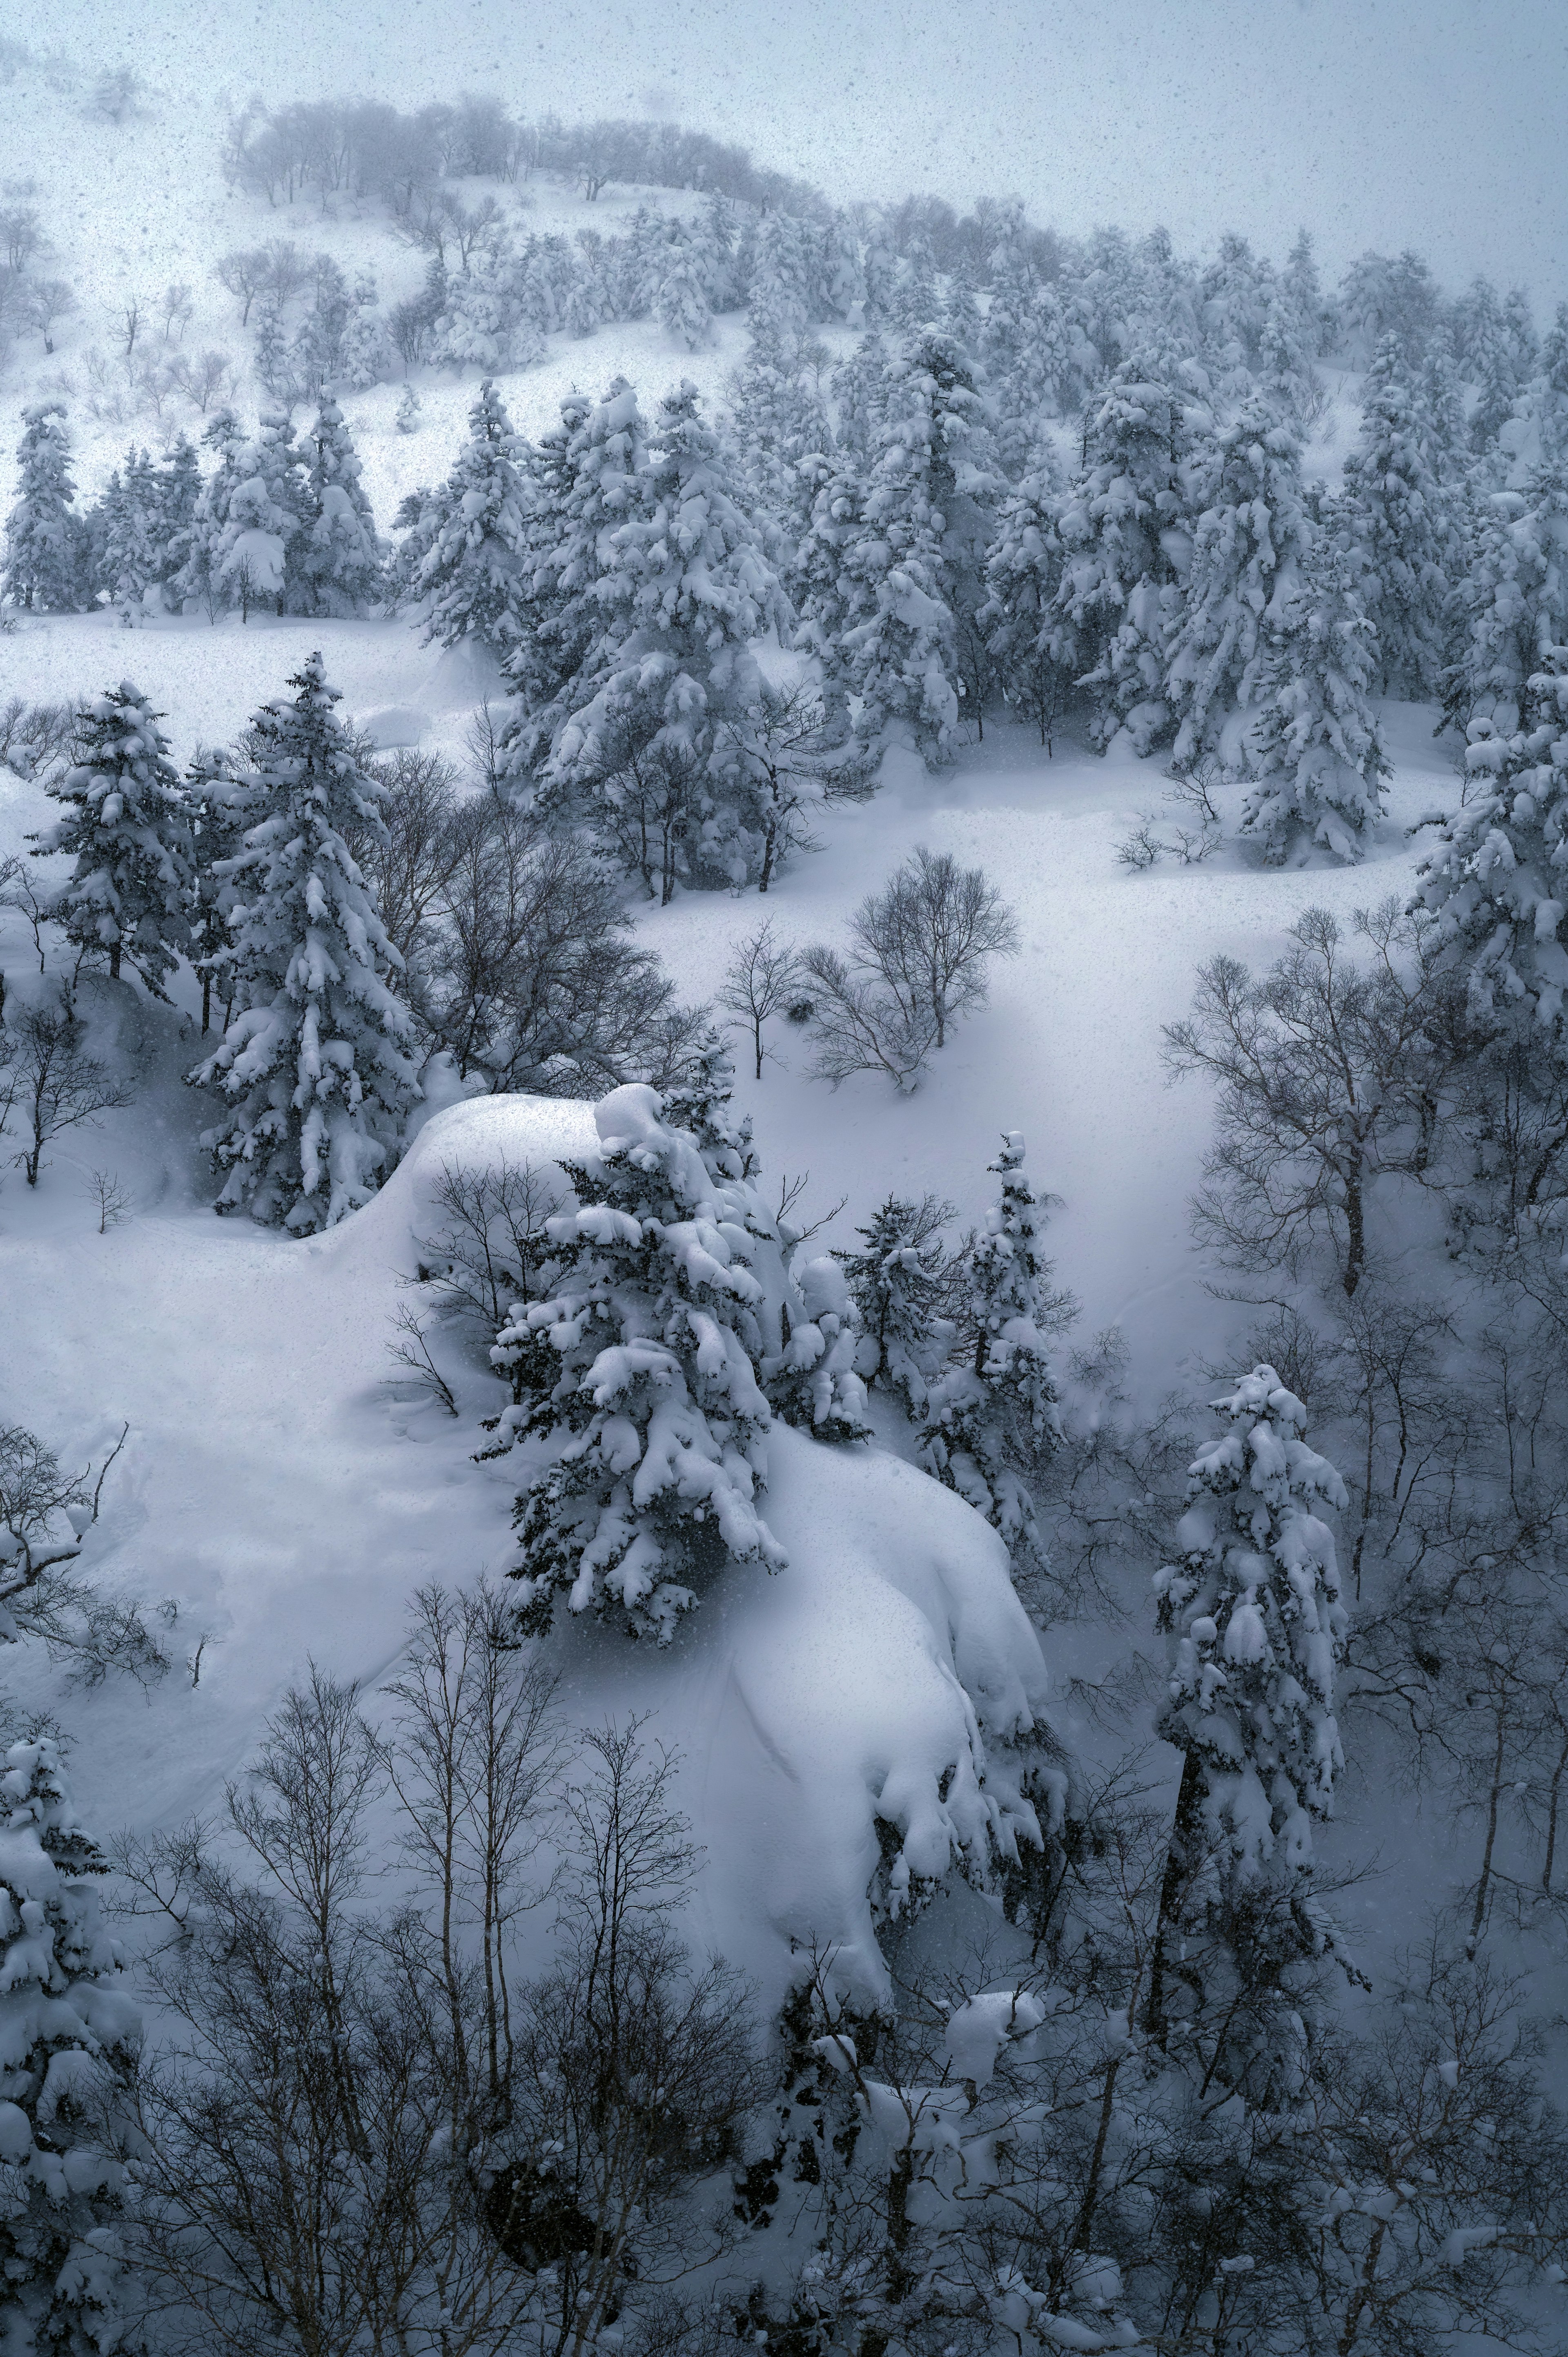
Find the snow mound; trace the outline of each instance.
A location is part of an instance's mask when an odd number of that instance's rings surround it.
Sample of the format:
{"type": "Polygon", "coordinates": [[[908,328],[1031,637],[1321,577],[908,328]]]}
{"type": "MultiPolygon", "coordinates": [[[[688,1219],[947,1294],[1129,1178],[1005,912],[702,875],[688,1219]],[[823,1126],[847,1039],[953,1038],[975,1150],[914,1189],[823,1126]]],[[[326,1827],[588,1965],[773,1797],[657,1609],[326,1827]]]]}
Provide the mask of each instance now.
{"type": "Polygon", "coordinates": [[[415,746],[429,727],[428,716],[417,708],[403,706],[391,706],[367,714],[357,724],[378,751],[415,746]]]}

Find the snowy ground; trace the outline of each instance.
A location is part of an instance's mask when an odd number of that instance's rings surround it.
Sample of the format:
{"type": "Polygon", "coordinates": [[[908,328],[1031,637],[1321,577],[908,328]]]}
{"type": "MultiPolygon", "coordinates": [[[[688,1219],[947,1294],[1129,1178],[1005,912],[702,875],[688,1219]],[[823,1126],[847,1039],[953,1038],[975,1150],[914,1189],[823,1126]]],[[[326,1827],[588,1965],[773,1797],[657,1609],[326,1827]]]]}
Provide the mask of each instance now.
{"type": "MultiPolygon", "coordinates": [[[[395,1659],[405,1598],[418,1582],[504,1568],[514,1477],[470,1461],[486,1383],[471,1380],[460,1426],[386,1387],[386,1341],[432,1154],[450,1147],[453,1122],[514,1119],[513,1151],[551,1152],[583,1128],[586,1109],[465,1108],[443,1116],[376,1204],[326,1240],[299,1244],[213,1215],[195,1135],[200,1105],[178,1080],[196,1040],[129,996],[102,1017],[145,1071],[138,1105],[59,1143],[36,1195],[12,1176],[0,1197],[1,1405],[81,1458],[132,1426],[90,1549],[97,1574],[177,1609],[167,1640],[177,1672],[147,1697],[114,1684],[93,1695],[80,1778],[100,1822],[169,1823],[208,1805],[307,1655],[375,1685],[395,1659]],[[133,1217],[100,1237],[87,1181],[107,1167],[131,1189],[133,1217]]],[[[997,1132],[1023,1127],[1035,1181],[1065,1198],[1053,1232],[1061,1278],[1083,1298],[1083,1335],[1117,1322],[1133,1346],[1134,1388],[1150,1399],[1224,1351],[1235,1311],[1207,1295],[1185,1240],[1185,1209],[1210,1123],[1205,1090],[1162,1081],[1158,1027],[1185,1009],[1195,965],[1219,949],[1266,962],[1296,914],[1316,900],[1343,914],[1411,883],[1410,822],[1455,788],[1427,711],[1391,706],[1384,716],[1396,763],[1388,819],[1364,866],[1260,870],[1229,850],[1201,866],[1131,874],[1114,857],[1131,813],[1161,795],[1159,765],[1061,745],[1050,761],[1019,732],[992,734],[941,777],[895,777],[874,802],[830,816],[822,842],[767,898],[691,896],[642,922],[689,996],[711,996],[735,940],[768,915],[792,938],[835,937],[859,897],[921,841],[985,866],[1017,908],[1024,950],[909,1099],[865,1076],[834,1093],[807,1076],[798,1038],[779,1025],[762,1083],[740,1080],[769,1178],[807,1170],[813,1214],[848,1199],[825,1241],[841,1242],[888,1189],[948,1194],[966,1224],[983,1211],[997,1132]]],[[[845,1939],[863,1938],[869,1802],[889,1768],[953,1737],[939,1706],[958,1623],[945,1598],[966,1585],[993,1622],[1012,1606],[977,1523],[943,1493],[835,1492],[807,1443],[779,1440],[770,1510],[792,1557],[785,1580],[716,1593],[668,1656],[652,1659],[614,1637],[576,1636],[566,1652],[572,1706],[585,1717],[650,1706],[686,1753],[686,1798],[715,1868],[703,1886],[707,1932],[772,1983],[782,1964],[779,1936],[824,1910],[845,1939]],[[822,1646],[816,1615],[831,1597],[836,1641],[822,1646]],[[877,1700],[878,1663],[891,1661],[896,1691],[877,1700]]],[[[231,732],[317,639],[353,715],[410,705],[427,716],[429,740],[458,748],[475,687],[399,624],[174,624],[132,635],[91,620],[38,620],[0,641],[0,694],[66,695],[129,671],[168,712],[177,751],[231,732]]],[[[21,845],[49,805],[6,777],[0,788],[0,852],[21,845]]],[[[38,1674],[34,1695],[81,1727],[89,1706],[38,1674]]],[[[18,976],[24,946],[13,930],[3,951],[18,976]]]]}

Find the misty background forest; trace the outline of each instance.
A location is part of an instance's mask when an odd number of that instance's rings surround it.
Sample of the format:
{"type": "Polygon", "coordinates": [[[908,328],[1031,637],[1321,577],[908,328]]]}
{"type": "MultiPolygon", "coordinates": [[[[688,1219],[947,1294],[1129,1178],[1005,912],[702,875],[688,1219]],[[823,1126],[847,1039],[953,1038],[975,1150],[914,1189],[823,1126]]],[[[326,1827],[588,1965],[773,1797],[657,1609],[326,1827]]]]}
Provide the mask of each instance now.
{"type": "Polygon", "coordinates": [[[1423,2357],[1561,2351],[1568,2338],[1568,285],[1513,283],[1535,228],[1479,271],[1346,237],[1347,203],[1279,238],[1280,190],[1213,237],[1052,214],[996,131],[997,194],[864,194],[660,93],[626,113],[459,79],[472,33],[408,18],[424,98],[373,71],[260,97],[252,68],[199,90],[113,45],[0,37],[0,2309],[6,2357],[716,2357],[743,2343],[786,2357],[1423,2357]]]}

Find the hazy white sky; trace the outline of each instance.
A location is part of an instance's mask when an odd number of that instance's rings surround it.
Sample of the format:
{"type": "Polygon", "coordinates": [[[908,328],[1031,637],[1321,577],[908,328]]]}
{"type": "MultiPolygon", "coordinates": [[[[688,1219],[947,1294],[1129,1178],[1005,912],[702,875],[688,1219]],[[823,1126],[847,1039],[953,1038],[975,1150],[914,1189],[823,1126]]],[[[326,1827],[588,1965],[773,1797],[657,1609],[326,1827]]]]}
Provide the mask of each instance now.
{"type": "Polygon", "coordinates": [[[1036,217],[1075,232],[1112,220],[1136,231],[1164,221],[1182,248],[1206,250],[1230,226],[1279,251],[1305,221],[1331,271],[1368,246],[1416,245],[1451,285],[1477,271],[1530,285],[1541,309],[1568,293],[1568,179],[1561,160],[1568,112],[1568,0],[44,0],[13,19],[29,41],[136,66],[162,84],[260,91],[271,100],[352,88],[405,103],[472,87],[496,88],[523,111],[570,114],[656,111],[751,146],[761,161],[801,173],[843,198],[931,189],[961,205],[982,192],[1022,194],[1036,217]]]}

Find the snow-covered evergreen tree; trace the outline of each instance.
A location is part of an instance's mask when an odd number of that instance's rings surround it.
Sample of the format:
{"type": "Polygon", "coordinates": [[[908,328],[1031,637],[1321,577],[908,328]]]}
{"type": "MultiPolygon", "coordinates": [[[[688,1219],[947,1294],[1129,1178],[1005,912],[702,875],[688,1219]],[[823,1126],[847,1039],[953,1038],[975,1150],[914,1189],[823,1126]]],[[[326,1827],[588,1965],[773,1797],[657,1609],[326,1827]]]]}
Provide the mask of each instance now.
{"type": "Polygon", "coordinates": [[[710,304],[711,274],[692,238],[680,233],[671,237],[659,254],[652,304],[654,314],[666,336],[687,350],[696,351],[713,341],[713,315],[710,304]]]}
{"type": "Polygon", "coordinates": [[[730,389],[730,411],[739,473],[750,511],[777,524],[786,551],[791,557],[802,536],[811,512],[811,489],[800,465],[809,456],[832,450],[832,432],[822,396],[784,340],[754,335],[730,389]]]}
{"type": "MultiPolygon", "coordinates": [[[[840,581],[809,614],[814,640],[826,643],[827,658],[857,704],[856,732],[874,743],[890,729],[903,731],[927,757],[940,760],[950,751],[958,720],[961,666],[960,630],[972,629],[983,598],[983,569],[996,500],[1003,491],[983,408],[969,370],[952,340],[939,328],[914,337],[889,365],[872,460],[853,515],[825,518],[839,544],[840,581]],[[828,602],[839,608],[830,622],[828,602]]],[[[828,508],[843,503],[837,486],[824,486],[828,508]]]]}
{"type": "Polygon", "coordinates": [[[1488,718],[1473,719],[1468,733],[1466,798],[1443,825],[1420,870],[1422,898],[1466,971],[1471,1017],[1484,1036],[1509,1029],[1561,1063],[1568,1063],[1564,1000],[1568,978],[1568,674],[1538,673],[1525,685],[1518,730],[1505,735],[1488,718]]]}
{"type": "Polygon", "coordinates": [[[1448,587],[1442,565],[1447,530],[1443,490],[1432,466],[1398,339],[1391,334],[1380,338],[1365,383],[1359,446],[1347,459],[1339,520],[1357,588],[1376,630],[1380,682],[1383,692],[1419,697],[1434,693],[1442,662],[1442,621],[1448,587]]]}
{"type": "Polygon", "coordinates": [[[446,482],[435,495],[435,531],[415,585],[425,616],[425,639],[450,647],[470,639],[503,660],[515,645],[520,629],[518,612],[526,508],[521,473],[522,447],[492,382],[487,378],[469,416],[469,436],[446,482]]]}
{"type": "Polygon", "coordinates": [[[127,2188],[124,2164],[103,2142],[103,2119],[134,2068],[141,2018],[123,1980],[119,1950],[102,1922],[97,1881],[108,1869],[98,1846],[79,1818],[56,1741],[42,1736],[10,1746],[0,1778],[0,2224],[5,2347],[18,2357],[103,2357],[122,2344],[129,2319],[118,2230],[127,2188]]]}
{"type": "Polygon", "coordinates": [[[417,1093],[407,1010],[389,987],[387,975],[400,962],[344,835],[380,831],[384,788],[357,761],[317,652],[288,682],[298,693],[263,706],[252,721],[253,770],[263,809],[228,870],[239,904],[232,923],[237,1006],[220,1048],[189,1077],[226,1096],[228,1113],[202,1139],[227,1179],[217,1202],[220,1211],[243,1205],[257,1219],[303,1233],[331,1225],[370,1199],[395,1150],[403,1116],[417,1093]]]}
{"type": "Polygon", "coordinates": [[[376,533],[369,498],[362,484],[362,468],[339,407],[329,398],[324,401],[306,445],[306,508],[298,563],[312,612],[360,616],[383,594],[385,553],[376,533]]]}
{"type": "MultiPolygon", "coordinates": [[[[1313,1822],[1332,1814],[1336,1777],[1343,1762],[1334,1708],[1335,1680],[1347,1633],[1333,1535],[1318,1510],[1347,1504],[1345,1488],[1334,1468],[1305,1442],[1305,1411],[1271,1366],[1259,1365],[1213,1405],[1226,1421],[1219,1434],[1201,1448],[1189,1469],[1187,1510],[1176,1528],[1176,1555],[1155,1577],[1158,1625],[1169,1641],[1169,1694],[1158,1715],[1158,1733],[1183,1754],[1183,1792],[1176,1817],[1195,1814],[1221,1855],[1221,1874],[1230,1894],[1240,1894],[1275,1862],[1294,1878],[1312,1866],[1313,1822]]],[[[1305,1944],[1322,1943],[1315,1928],[1305,1944]]]]}
{"type": "MultiPolygon", "coordinates": [[[[771,626],[787,631],[790,619],[784,594],[734,489],[720,439],[702,416],[696,389],[687,382],[658,405],[633,493],[635,505],[596,551],[596,576],[588,585],[596,627],[575,675],[557,693],[545,777],[552,793],[605,816],[653,777],[651,791],[663,796],[676,779],[689,802],[681,817],[680,869],[706,880],[744,881],[757,854],[742,820],[747,798],[737,749],[723,723],[756,703],[760,684],[751,642],[771,626]]],[[[567,506],[591,511],[607,486],[603,475],[572,488],[567,506]]],[[[666,898],[671,871],[667,858],[663,869],[666,898]]]]}
{"type": "Polygon", "coordinates": [[[998,1159],[989,1167],[1001,1179],[1001,1200],[987,1212],[984,1232],[969,1240],[961,1256],[965,1321],[973,1332],[969,1354],[929,1388],[921,1443],[922,1459],[936,1477],[962,1496],[996,1527],[1010,1547],[1034,1538],[1035,1506],[1028,1471],[1054,1448],[1060,1433],[1047,1337],[1071,1312],[1071,1301],[1051,1286],[1052,1267],[1041,1250],[1045,1222],[1025,1171],[1025,1140],[1019,1133],[1004,1133],[998,1159]]]}
{"type": "Polygon", "coordinates": [[[146,590],[159,576],[165,532],[158,478],[147,450],[132,448],[126,454],[124,468],[112,480],[104,503],[109,511],[104,544],[102,585],[124,621],[130,625],[144,615],[146,590]]]}
{"type": "Polygon", "coordinates": [[[862,1248],[834,1253],[859,1315],[862,1334],[855,1362],[868,1387],[890,1391],[914,1421],[924,1417],[929,1389],[943,1371],[954,1328],[945,1310],[951,1286],[940,1224],[951,1209],[929,1196],[919,1204],[890,1195],[876,1208],[868,1225],[856,1228],[862,1248]]]}
{"type": "Polygon", "coordinates": [[[985,569],[986,597],[979,615],[1006,702],[1017,716],[1036,727],[1047,748],[1079,668],[1075,633],[1058,608],[1065,554],[1058,526],[1065,493],[1059,468],[1047,445],[1016,487],[1001,504],[985,569]]]}
{"type": "Polygon", "coordinates": [[[1369,699],[1375,664],[1374,632],[1351,584],[1348,559],[1330,535],[1314,531],[1301,552],[1296,577],[1274,600],[1252,683],[1255,714],[1244,740],[1248,766],[1255,780],[1245,803],[1240,832],[1263,845],[1272,859],[1283,860],[1297,842],[1320,843],[1346,860],[1361,856],[1367,827],[1381,813],[1383,778],[1389,773],[1369,699]]]}
{"type": "Polygon", "coordinates": [[[183,431],[162,460],[156,474],[157,514],[160,546],[155,576],[166,605],[176,598],[174,584],[190,554],[191,535],[201,490],[200,467],[198,452],[183,431]]]}
{"type": "Polygon", "coordinates": [[[1170,715],[1179,721],[1173,755],[1179,767],[1218,748],[1227,719],[1251,704],[1258,692],[1272,608],[1283,608],[1297,587],[1306,521],[1300,482],[1300,447],[1294,434],[1262,396],[1246,398],[1232,421],[1219,429],[1205,472],[1192,547],[1180,591],[1180,616],[1170,640],[1164,694],[1170,715]]]}
{"type": "Polygon", "coordinates": [[[261,789],[245,777],[236,775],[229,753],[221,748],[199,748],[188,768],[182,791],[190,830],[191,877],[188,900],[190,932],[189,954],[202,983],[201,1030],[209,1032],[214,996],[231,1009],[234,956],[230,920],[242,903],[233,866],[241,851],[245,829],[254,820],[261,789]]]}
{"type": "Polygon", "coordinates": [[[118,980],[124,962],[159,996],[188,940],[187,905],[191,873],[188,826],[180,784],[148,700],[129,682],[124,682],[82,706],[77,725],[79,759],[49,791],[65,813],[38,840],[38,850],[74,857],[73,872],[55,903],[55,916],[73,942],[107,956],[111,979],[118,980]]]}
{"type": "MultiPolygon", "coordinates": [[[[546,1339],[555,1353],[550,1392],[530,1404],[526,1427],[564,1442],[518,1501],[524,1628],[546,1630],[560,1593],[570,1611],[618,1612],[633,1632],[669,1641],[680,1616],[698,1601],[694,1585],[731,1562],[778,1570],[786,1557],[761,1514],[770,1413],[757,1374],[765,1346],[764,1287],[750,1265],[754,1189],[714,1178],[691,1135],[671,1128],[653,1090],[637,1083],[616,1090],[595,1109],[600,1146],[591,1164],[568,1169],[580,1207],[549,1223],[564,1269],[555,1296],[518,1314],[516,1323],[546,1339]]],[[[503,1329],[498,1352],[514,1338],[503,1329]]]]}
{"type": "Polygon", "coordinates": [[[1487,720],[1495,735],[1510,736],[1517,727],[1525,683],[1538,671],[1568,667],[1568,485],[1567,468],[1541,472],[1525,490],[1499,490],[1481,497],[1465,572],[1456,588],[1451,628],[1457,648],[1443,676],[1444,702],[1449,719],[1465,727],[1473,720],[1487,720]]]}
{"type": "Polygon", "coordinates": [[[1093,691],[1098,707],[1092,735],[1101,747],[1124,725],[1140,750],[1146,750],[1169,722],[1164,694],[1167,649],[1178,608],[1173,535],[1184,521],[1185,497],[1181,469],[1187,436],[1181,397],[1139,361],[1120,364],[1085,436],[1085,468],[1063,507],[1059,526],[1066,554],[1058,602],[1063,617],[1078,634],[1087,666],[1082,682],[1093,691]]]}
{"type": "Polygon", "coordinates": [[[24,433],[17,448],[16,498],[6,522],[5,593],[13,604],[27,608],[60,612],[76,610],[83,601],[81,576],[81,521],[75,510],[75,488],[70,470],[70,447],[63,402],[53,400],[30,405],[23,410],[24,433]]]}

